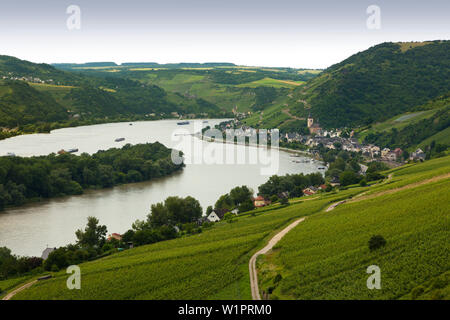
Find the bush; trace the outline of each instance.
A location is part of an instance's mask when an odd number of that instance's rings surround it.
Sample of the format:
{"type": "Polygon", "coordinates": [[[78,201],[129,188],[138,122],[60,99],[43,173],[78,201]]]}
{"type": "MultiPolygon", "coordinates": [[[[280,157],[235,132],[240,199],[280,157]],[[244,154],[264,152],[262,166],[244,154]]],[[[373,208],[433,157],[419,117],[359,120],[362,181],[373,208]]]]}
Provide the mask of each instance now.
{"type": "Polygon", "coordinates": [[[366,179],[362,179],[360,182],[360,186],[364,187],[367,186],[367,182],[366,179]]]}
{"type": "Polygon", "coordinates": [[[372,251],[380,248],[385,246],[386,244],[386,240],[380,235],[375,235],[371,237],[369,241],[369,247],[370,251],[372,251]]]}
{"type": "Polygon", "coordinates": [[[282,197],[280,200],[280,204],[283,205],[289,205],[289,201],[286,197],[282,197]]]}

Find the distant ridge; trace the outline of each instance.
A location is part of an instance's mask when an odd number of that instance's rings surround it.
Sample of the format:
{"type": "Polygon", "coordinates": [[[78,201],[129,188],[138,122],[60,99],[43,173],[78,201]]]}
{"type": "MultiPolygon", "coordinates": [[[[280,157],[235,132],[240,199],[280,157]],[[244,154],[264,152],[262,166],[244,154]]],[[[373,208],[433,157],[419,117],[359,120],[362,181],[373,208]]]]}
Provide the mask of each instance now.
{"type": "Polygon", "coordinates": [[[115,67],[136,67],[159,68],[194,68],[217,67],[230,67],[237,66],[233,63],[223,62],[193,63],[184,63],[186,62],[178,63],[174,63],[160,64],[156,62],[125,62],[119,65],[114,62],[89,62],[87,63],[55,63],[51,65],[57,68],[64,69],[82,68],[115,67]]]}

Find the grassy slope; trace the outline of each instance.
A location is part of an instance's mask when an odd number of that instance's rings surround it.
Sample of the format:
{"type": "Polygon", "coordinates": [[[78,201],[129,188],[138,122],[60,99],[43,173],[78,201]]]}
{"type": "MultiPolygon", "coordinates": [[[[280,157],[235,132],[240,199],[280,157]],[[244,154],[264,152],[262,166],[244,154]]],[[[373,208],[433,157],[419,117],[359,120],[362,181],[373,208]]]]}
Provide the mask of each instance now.
{"type": "MultiPolygon", "coordinates": [[[[368,129],[365,128],[358,132],[358,137],[359,141],[363,141],[366,136],[370,133],[391,131],[393,128],[400,130],[409,125],[413,125],[423,120],[431,117],[438,112],[448,107],[450,103],[450,99],[447,95],[430,101],[423,105],[416,107],[417,111],[403,113],[387,120],[383,122],[376,123],[368,129]]],[[[449,128],[448,128],[428,138],[419,144],[419,148],[430,144],[434,139],[437,143],[446,144],[450,144],[449,133],[449,128]]]]}
{"type": "Polygon", "coordinates": [[[250,291],[248,283],[248,260],[252,251],[262,245],[263,241],[276,229],[280,228],[293,218],[310,214],[321,209],[327,201],[323,200],[291,206],[275,214],[267,213],[258,214],[254,217],[246,216],[231,224],[225,222],[217,224],[213,228],[198,235],[163,242],[126,251],[100,260],[82,264],[82,290],[68,291],[65,285],[67,277],[64,272],[58,273],[55,279],[41,283],[17,295],[16,299],[184,299],[205,299],[214,297],[250,299],[250,291]]]}
{"type": "MultiPolygon", "coordinates": [[[[414,286],[430,280],[448,269],[448,261],[445,256],[448,234],[448,214],[445,210],[448,203],[449,179],[341,206],[328,213],[320,213],[329,203],[357,195],[362,192],[377,192],[389,190],[445,173],[450,172],[450,156],[392,170],[393,177],[389,182],[369,187],[357,187],[332,194],[327,194],[313,200],[296,203],[284,208],[274,205],[272,210],[257,210],[256,216],[244,215],[232,223],[221,222],[201,234],[136,248],[95,261],[82,264],[82,289],[69,291],[65,286],[67,276],[64,272],[56,273],[54,279],[40,283],[18,294],[17,299],[249,299],[248,261],[252,253],[292,219],[307,215],[312,215],[283,239],[275,255],[269,255],[272,267],[280,269],[284,278],[281,284],[282,292],[275,293],[285,298],[299,297],[320,298],[356,297],[363,298],[399,298],[408,294],[414,286]],[[364,292],[366,275],[364,267],[377,263],[381,265],[384,290],[370,293],[364,292]],[[388,246],[377,253],[368,253],[367,240],[374,233],[381,233],[388,241],[388,246]],[[410,264],[422,273],[411,270],[410,264]],[[392,283],[393,276],[398,280],[397,284],[392,283]]],[[[274,274],[270,272],[263,277],[262,287],[267,286],[274,274]]]]}

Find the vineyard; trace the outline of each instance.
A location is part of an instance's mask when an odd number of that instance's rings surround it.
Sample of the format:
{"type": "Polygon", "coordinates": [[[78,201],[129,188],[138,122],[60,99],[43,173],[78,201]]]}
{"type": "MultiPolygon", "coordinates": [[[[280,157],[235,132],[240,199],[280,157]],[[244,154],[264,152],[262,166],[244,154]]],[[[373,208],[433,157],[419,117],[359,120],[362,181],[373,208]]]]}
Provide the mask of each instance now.
{"type": "Polygon", "coordinates": [[[274,205],[247,213],[228,222],[219,222],[202,233],[144,246],[111,255],[102,259],[81,264],[81,290],[68,290],[66,286],[67,275],[64,271],[54,274],[52,279],[40,282],[17,294],[13,299],[251,299],[248,270],[249,258],[280,230],[296,218],[304,216],[309,217],[285,236],[268,255],[260,257],[257,262],[260,289],[272,293],[270,298],[293,299],[407,299],[412,297],[423,299],[449,298],[449,267],[448,242],[450,226],[448,205],[450,198],[450,179],[444,175],[450,173],[450,156],[417,164],[407,165],[387,172],[391,177],[381,183],[364,187],[356,186],[337,192],[324,193],[317,197],[292,199],[289,206],[274,205]],[[381,290],[368,290],[366,284],[367,277],[366,268],[374,264],[381,268],[381,290]],[[368,247],[368,241],[374,235],[382,235],[386,241],[386,246],[371,252],[368,247]],[[328,213],[324,210],[332,202],[348,200],[328,213]]]}
{"type": "Polygon", "coordinates": [[[225,222],[218,223],[211,229],[200,234],[154,244],[133,249],[98,260],[80,265],[82,278],[81,290],[68,290],[66,286],[67,275],[63,272],[56,274],[54,279],[39,283],[15,296],[14,299],[205,299],[213,297],[247,299],[251,298],[248,280],[248,260],[252,251],[260,247],[271,234],[295,218],[311,214],[322,209],[330,200],[324,199],[319,201],[308,201],[292,205],[284,209],[258,213],[240,218],[231,223],[225,222]]]}
{"type": "MultiPolygon", "coordinates": [[[[448,274],[450,267],[448,244],[450,225],[449,215],[450,189],[449,177],[412,188],[405,188],[397,192],[339,206],[331,212],[322,212],[311,217],[294,229],[281,240],[273,252],[259,261],[260,277],[263,290],[273,290],[272,298],[289,299],[392,299],[411,298],[448,299],[450,284],[448,274]],[[381,271],[381,290],[368,290],[366,283],[368,276],[366,270],[369,265],[378,265],[381,271]],[[374,235],[382,235],[386,240],[386,246],[373,252],[368,249],[368,241],[374,235]],[[427,290],[428,294],[421,296],[416,293],[427,290]],[[281,281],[274,281],[277,275],[281,275],[281,281]]],[[[394,177],[391,184],[378,185],[378,190],[392,189],[392,185],[399,187],[407,181],[412,183],[441,174],[443,170],[449,172],[449,157],[393,171],[394,177]]]]}

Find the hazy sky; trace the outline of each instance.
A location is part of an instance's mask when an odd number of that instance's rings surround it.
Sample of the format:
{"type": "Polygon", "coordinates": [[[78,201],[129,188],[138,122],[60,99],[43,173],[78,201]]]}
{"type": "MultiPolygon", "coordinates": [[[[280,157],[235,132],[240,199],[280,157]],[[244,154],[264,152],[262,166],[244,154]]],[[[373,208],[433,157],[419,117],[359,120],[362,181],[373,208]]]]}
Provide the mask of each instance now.
{"type": "Polygon", "coordinates": [[[230,62],[247,65],[323,68],[376,44],[387,41],[398,41],[450,39],[450,0],[391,0],[387,1],[375,0],[309,0],[221,0],[129,0],[125,1],[103,0],[28,0],[2,1],[0,7],[0,54],[5,54],[36,62],[90,62],[94,61],[137,62],[147,61],[164,63],[171,62],[230,62]],[[367,16],[366,10],[369,5],[377,5],[381,10],[381,29],[369,30],[366,25],[367,16]],[[78,5],[81,10],[81,28],[77,30],[68,30],[66,23],[69,16],[65,11],[69,5],[78,5]]]}

